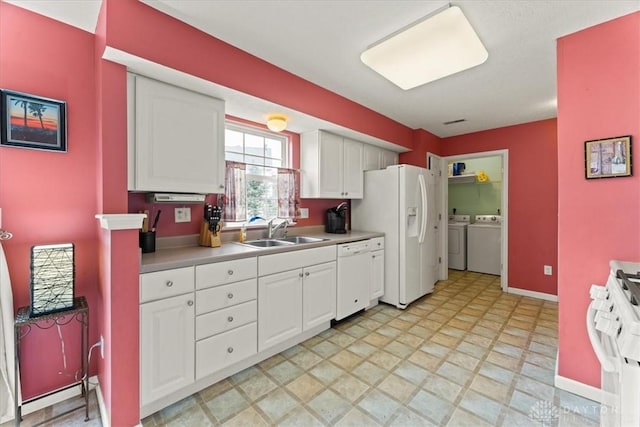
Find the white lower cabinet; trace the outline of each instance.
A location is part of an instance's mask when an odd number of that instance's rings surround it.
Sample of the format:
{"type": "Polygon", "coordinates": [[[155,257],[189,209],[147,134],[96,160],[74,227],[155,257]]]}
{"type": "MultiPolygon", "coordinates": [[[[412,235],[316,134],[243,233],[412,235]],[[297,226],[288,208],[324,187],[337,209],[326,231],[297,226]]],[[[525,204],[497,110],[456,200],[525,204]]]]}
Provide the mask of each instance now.
{"type": "Polygon", "coordinates": [[[194,382],[194,322],[195,316],[194,293],[181,295],[141,304],[140,309],[140,366],[141,374],[140,381],[141,405],[147,404],[172,393],[194,382]]]}
{"type": "Polygon", "coordinates": [[[258,326],[258,352],[302,333],[302,284],[303,274],[301,269],[271,275],[258,278],[258,311],[259,315],[258,326]]]}
{"type": "Polygon", "coordinates": [[[307,330],[320,325],[335,318],[336,314],[336,262],[329,262],[322,264],[305,268],[303,280],[303,330],[307,330]]]}
{"type": "Polygon", "coordinates": [[[371,266],[370,293],[370,300],[375,300],[384,295],[385,275],[384,237],[381,237],[371,239],[371,246],[372,250],[371,254],[372,260],[371,266]]]}
{"type": "Polygon", "coordinates": [[[225,262],[196,266],[196,279],[195,360],[196,381],[222,370],[233,364],[256,354],[257,350],[257,259],[255,257],[225,262]]]}
{"type": "Polygon", "coordinates": [[[199,379],[240,361],[256,353],[256,347],[257,327],[255,321],[248,324],[226,332],[218,334],[206,339],[196,342],[196,378],[199,379]]]}

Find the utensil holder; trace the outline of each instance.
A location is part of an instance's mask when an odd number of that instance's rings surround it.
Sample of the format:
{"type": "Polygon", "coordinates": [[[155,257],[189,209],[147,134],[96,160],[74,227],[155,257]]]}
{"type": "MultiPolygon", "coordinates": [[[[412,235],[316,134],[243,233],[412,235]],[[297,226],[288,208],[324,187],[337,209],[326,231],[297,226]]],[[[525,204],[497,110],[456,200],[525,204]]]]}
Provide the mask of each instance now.
{"type": "Polygon", "coordinates": [[[149,232],[139,232],[139,246],[142,250],[142,253],[151,253],[155,252],[156,238],[156,234],[153,230],[149,232]]]}

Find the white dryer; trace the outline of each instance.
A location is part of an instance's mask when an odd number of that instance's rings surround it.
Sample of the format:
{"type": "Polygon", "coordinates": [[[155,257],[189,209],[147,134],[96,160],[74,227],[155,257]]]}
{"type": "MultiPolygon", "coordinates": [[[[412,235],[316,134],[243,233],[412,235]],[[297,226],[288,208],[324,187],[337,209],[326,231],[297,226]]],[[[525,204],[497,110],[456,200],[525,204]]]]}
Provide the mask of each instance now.
{"type": "Polygon", "coordinates": [[[476,215],[474,224],[468,225],[467,244],[467,269],[471,271],[497,275],[501,275],[501,238],[502,218],[498,215],[476,215]]]}
{"type": "Polygon", "coordinates": [[[467,267],[467,227],[470,222],[470,215],[450,215],[448,223],[448,269],[465,270],[467,267]]]}

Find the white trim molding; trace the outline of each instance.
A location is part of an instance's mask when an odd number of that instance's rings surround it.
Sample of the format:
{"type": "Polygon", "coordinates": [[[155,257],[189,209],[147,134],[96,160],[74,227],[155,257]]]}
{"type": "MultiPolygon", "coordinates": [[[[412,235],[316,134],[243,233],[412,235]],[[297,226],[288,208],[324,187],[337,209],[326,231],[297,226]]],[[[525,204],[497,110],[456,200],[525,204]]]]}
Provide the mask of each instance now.
{"type": "Polygon", "coordinates": [[[557,295],[528,290],[524,289],[516,288],[509,286],[507,290],[507,293],[545,300],[547,301],[558,302],[558,298],[557,295]]]}
{"type": "Polygon", "coordinates": [[[109,230],[120,230],[137,229],[141,228],[143,220],[146,218],[146,214],[137,214],[96,214],[95,218],[99,220],[102,228],[109,230]]]}
{"type": "Polygon", "coordinates": [[[99,382],[95,389],[96,393],[96,397],[98,405],[102,426],[109,427],[111,426],[109,416],[104,398],[101,389],[99,382]]]}
{"type": "Polygon", "coordinates": [[[554,380],[554,385],[558,388],[572,393],[593,401],[601,403],[601,391],[600,389],[574,380],[561,376],[556,373],[554,380]]]}

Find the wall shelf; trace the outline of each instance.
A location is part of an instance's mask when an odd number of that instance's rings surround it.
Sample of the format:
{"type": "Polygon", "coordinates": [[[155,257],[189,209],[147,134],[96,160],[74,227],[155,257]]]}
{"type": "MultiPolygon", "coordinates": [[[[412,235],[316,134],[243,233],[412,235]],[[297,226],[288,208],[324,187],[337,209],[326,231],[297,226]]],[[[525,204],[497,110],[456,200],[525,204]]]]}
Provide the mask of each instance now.
{"type": "Polygon", "coordinates": [[[469,173],[465,174],[452,176],[449,176],[448,179],[450,184],[476,183],[476,174],[474,173],[469,173]]]}

